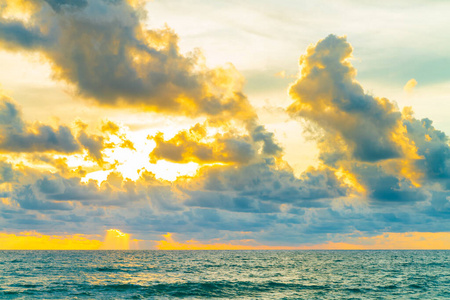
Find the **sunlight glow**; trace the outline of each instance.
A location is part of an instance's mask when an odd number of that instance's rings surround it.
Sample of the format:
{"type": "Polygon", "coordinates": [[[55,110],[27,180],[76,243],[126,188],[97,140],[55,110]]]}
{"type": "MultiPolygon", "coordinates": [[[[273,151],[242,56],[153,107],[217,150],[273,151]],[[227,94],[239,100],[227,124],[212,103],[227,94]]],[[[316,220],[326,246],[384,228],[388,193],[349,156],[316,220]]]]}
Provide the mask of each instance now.
{"type": "MultiPolygon", "coordinates": [[[[148,131],[141,131],[133,132],[126,129],[126,137],[135,145],[135,150],[118,146],[110,149],[103,150],[105,161],[110,164],[114,168],[107,170],[97,170],[87,173],[81,182],[87,182],[92,179],[97,180],[99,185],[106,180],[108,175],[113,171],[122,173],[123,177],[135,181],[139,179],[140,175],[140,171],[144,169],[154,174],[156,178],[170,181],[174,181],[178,176],[193,176],[199,167],[197,163],[193,162],[185,163],[175,163],[163,160],[159,160],[155,164],[150,163],[149,155],[155,146],[155,142],[147,139],[148,131]]],[[[173,133],[172,130],[168,130],[169,136],[173,133]]]]}
{"type": "Polygon", "coordinates": [[[101,170],[99,171],[97,171],[86,174],[86,176],[81,179],[81,182],[86,183],[90,181],[88,180],[96,180],[99,185],[100,185],[100,183],[106,180],[108,176],[112,171],[113,170],[109,170],[105,171],[101,170]]]}
{"type": "Polygon", "coordinates": [[[108,229],[103,244],[100,249],[105,250],[126,250],[130,249],[130,235],[124,233],[117,229],[108,229]]]}

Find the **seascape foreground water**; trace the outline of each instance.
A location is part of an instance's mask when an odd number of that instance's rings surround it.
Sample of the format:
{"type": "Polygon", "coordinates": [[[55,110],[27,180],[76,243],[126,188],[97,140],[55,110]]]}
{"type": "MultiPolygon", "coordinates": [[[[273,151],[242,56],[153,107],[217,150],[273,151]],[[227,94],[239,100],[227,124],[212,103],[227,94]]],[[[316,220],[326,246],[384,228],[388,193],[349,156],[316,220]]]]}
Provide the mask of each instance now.
{"type": "Polygon", "coordinates": [[[0,299],[157,299],[184,298],[191,299],[205,298],[274,299],[450,299],[450,251],[0,251],[0,299]]]}

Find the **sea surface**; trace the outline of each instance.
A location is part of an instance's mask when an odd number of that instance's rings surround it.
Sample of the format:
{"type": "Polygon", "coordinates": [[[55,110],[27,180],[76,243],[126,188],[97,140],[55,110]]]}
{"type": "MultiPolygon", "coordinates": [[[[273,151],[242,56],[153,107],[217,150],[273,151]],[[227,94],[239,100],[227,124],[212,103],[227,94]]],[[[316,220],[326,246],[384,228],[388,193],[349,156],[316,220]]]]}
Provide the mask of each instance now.
{"type": "Polygon", "coordinates": [[[215,298],[220,299],[425,299],[450,299],[450,251],[0,251],[0,299],[172,299],[176,298],[193,299],[215,298]]]}

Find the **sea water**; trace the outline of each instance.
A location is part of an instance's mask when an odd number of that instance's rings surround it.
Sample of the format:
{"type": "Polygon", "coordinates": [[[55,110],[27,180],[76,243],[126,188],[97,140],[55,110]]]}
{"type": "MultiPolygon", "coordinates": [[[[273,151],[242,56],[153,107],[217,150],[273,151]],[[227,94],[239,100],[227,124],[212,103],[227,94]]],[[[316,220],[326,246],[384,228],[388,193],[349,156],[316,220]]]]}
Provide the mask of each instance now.
{"type": "Polygon", "coordinates": [[[177,298],[196,299],[212,298],[221,299],[424,299],[450,299],[450,251],[0,251],[0,298],[5,299],[169,299],[177,298]]]}

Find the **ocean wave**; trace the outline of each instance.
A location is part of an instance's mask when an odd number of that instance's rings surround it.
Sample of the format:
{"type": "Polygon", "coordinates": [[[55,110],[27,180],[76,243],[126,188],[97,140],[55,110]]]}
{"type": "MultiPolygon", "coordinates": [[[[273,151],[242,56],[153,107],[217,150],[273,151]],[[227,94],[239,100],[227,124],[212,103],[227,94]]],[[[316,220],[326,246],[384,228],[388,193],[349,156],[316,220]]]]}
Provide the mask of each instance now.
{"type": "Polygon", "coordinates": [[[359,299],[363,298],[374,299],[450,299],[450,252],[380,251],[316,252],[312,251],[258,251],[244,252],[240,251],[182,252],[146,251],[124,252],[119,251],[103,252],[32,252],[8,252],[6,256],[0,251],[4,263],[0,271],[0,299],[51,299],[55,298],[102,299],[165,299],[169,298],[266,299],[359,299]]]}

